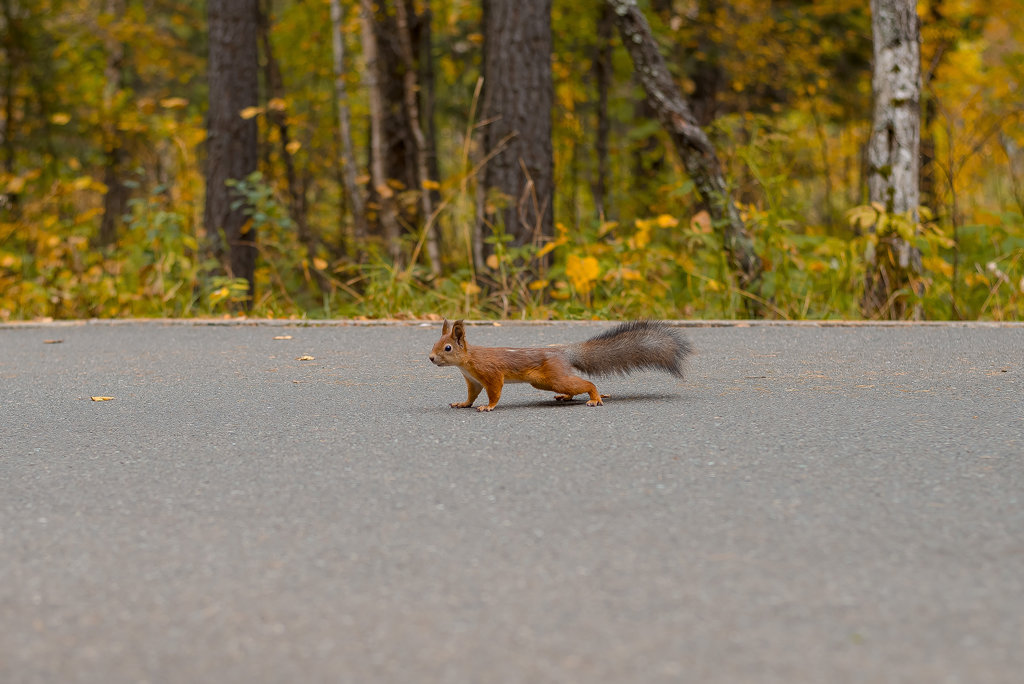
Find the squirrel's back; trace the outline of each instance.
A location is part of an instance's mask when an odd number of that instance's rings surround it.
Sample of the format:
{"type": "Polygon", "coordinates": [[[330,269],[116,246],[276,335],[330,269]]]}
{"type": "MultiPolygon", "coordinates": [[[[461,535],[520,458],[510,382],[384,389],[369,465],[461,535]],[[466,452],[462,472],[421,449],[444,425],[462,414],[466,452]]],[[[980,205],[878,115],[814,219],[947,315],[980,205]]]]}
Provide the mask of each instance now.
{"type": "Polygon", "coordinates": [[[565,357],[573,367],[587,374],[600,376],[619,373],[623,374],[646,369],[661,370],[682,377],[684,360],[694,351],[692,347],[679,331],[662,322],[641,320],[623,323],[583,342],[570,345],[565,349],[565,357]]]}

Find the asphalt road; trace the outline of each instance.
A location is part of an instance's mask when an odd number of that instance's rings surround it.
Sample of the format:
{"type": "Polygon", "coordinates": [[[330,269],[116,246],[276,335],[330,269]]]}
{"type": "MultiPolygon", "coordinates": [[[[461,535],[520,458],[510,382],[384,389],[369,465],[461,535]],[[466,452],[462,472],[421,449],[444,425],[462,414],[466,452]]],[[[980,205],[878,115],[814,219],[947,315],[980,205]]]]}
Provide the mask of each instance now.
{"type": "MultiPolygon", "coordinates": [[[[1024,327],[961,326],[835,327],[798,326],[696,327],[685,330],[697,349],[684,381],[656,373],[599,381],[604,407],[560,403],[526,385],[509,386],[491,414],[447,407],[466,393],[461,375],[426,361],[439,327],[131,324],[0,326],[0,683],[331,682],[780,682],[1021,682],[1024,673],[1024,327]]],[[[582,339],[602,329],[597,325],[509,325],[468,329],[469,343],[536,346],[582,339]]]]}

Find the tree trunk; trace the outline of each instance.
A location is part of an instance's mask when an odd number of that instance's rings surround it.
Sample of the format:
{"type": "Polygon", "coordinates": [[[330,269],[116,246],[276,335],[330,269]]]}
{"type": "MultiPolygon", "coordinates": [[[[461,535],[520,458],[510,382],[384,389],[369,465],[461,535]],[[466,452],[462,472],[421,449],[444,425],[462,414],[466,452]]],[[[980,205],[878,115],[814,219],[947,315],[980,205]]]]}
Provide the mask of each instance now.
{"type": "Polygon", "coordinates": [[[104,247],[114,246],[117,241],[118,228],[121,224],[128,207],[129,195],[129,186],[124,183],[123,173],[124,159],[124,151],[119,141],[115,138],[106,140],[104,172],[103,182],[107,189],[104,195],[104,210],[101,220],[99,234],[99,244],[104,247]]]}
{"type": "MultiPolygon", "coordinates": [[[[4,173],[13,175],[15,170],[15,144],[14,123],[16,95],[15,80],[16,69],[21,61],[15,32],[18,22],[15,16],[12,0],[2,0],[2,11],[5,27],[3,35],[3,50],[5,59],[1,62],[3,70],[3,91],[0,95],[4,103],[4,110],[0,126],[0,148],[1,152],[0,167],[4,173]]],[[[0,196],[0,208],[5,208],[9,205],[14,206],[15,194],[9,192],[0,196]]]]}
{"type": "Polygon", "coordinates": [[[381,75],[380,53],[376,30],[373,4],[372,0],[361,0],[361,13],[365,67],[365,78],[370,114],[370,169],[373,192],[378,207],[377,216],[387,250],[393,262],[397,265],[401,260],[400,228],[394,191],[389,185],[386,171],[385,100],[381,75]]]}
{"type": "Polygon", "coordinates": [[[208,121],[205,224],[216,254],[226,266],[229,276],[247,279],[249,286],[249,306],[253,298],[256,256],[255,233],[235,190],[227,186],[228,180],[243,180],[257,169],[257,125],[255,117],[244,118],[240,115],[243,109],[256,106],[258,101],[258,61],[259,9],[258,0],[208,0],[209,40],[208,78],[210,95],[208,121]]]}
{"type": "Polygon", "coordinates": [[[414,51],[408,12],[404,0],[396,0],[396,7],[399,50],[404,63],[403,82],[403,96],[406,116],[415,146],[415,170],[416,182],[415,189],[418,194],[422,216],[425,245],[432,274],[438,276],[441,272],[441,259],[436,226],[434,222],[433,199],[431,191],[432,179],[429,172],[427,161],[428,151],[427,140],[422,128],[419,101],[420,86],[418,82],[417,60],[414,51]]]}
{"type": "MultiPolygon", "coordinates": [[[[416,146],[407,112],[405,79],[406,63],[402,56],[398,12],[398,4],[406,5],[412,0],[373,0],[375,8],[373,24],[376,40],[378,86],[381,97],[383,120],[382,133],[385,177],[400,191],[417,190],[416,157],[416,146]]],[[[403,230],[409,230],[417,221],[418,210],[416,202],[399,201],[397,207],[403,230]]]]}
{"type": "MultiPolygon", "coordinates": [[[[719,93],[726,84],[726,76],[720,62],[721,47],[714,42],[707,31],[698,30],[697,46],[698,54],[692,75],[694,86],[691,98],[695,120],[700,126],[709,126],[718,116],[719,93]]],[[[698,26],[703,22],[714,22],[719,8],[719,0],[701,0],[698,4],[698,26]]]]}
{"type": "MultiPolygon", "coordinates": [[[[437,154],[436,101],[436,89],[435,68],[433,55],[432,18],[432,11],[429,0],[421,0],[423,8],[416,21],[417,29],[414,33],[417,55],[421,120],[424,128],[426,162],[429,178],[439,181],[441,177],[437,154]]],[[[429,189],[435,208],[441,201],[441,196],[438,188],[429,189]]]]}
{"type": "Polygon", "coordinates": [[[296,227],[298,239],[305,249],[310,269],[321,293],[329,292],[331,288],[329,278],[315,265],[319,241],[309,225],[307,189],[309,177],[305,175],[300,181],[296,168],[291,142],[291,134],[288,122],[285,86],[271,40],[272,0],[265,0],[260,13],[260,40],[263,50],[267,104],[266,109],[267,122],[278,130],[281,156],[285,169],[285,177],[288,194],[288,213],[296,227]]]}
{"type": "Polygon", "coordinates": [[[484,35],[484,76],[483,119],[489,122],[485,130],[485,154],[497,149],[504,143],[506,147],[488,162],[484,172],[485,204],[484,221],[492,231],[500,231],[511,237],[512,245],[539,244],[542,238],[553,235],[553,164],[551,111],[553,99],[553,86],[551,70],[551,0],[483,0],[484,35]]]}
{"type": "Polygon", "coordinates": [[[862,308],[867,317],[903,318],[917,313],[908,306],[909,295],[920,290],[920,253],[895,231],[895,222],[899,216],[916,226],[918,221],[920,159],[920,25],[914,0],[871,0],[874,59],[872,86],[874,95],[873,129],[868,144],[868,184],[870,201],[884,207],[883,223],[871,227],[877,236],[877,245],[869,255],[862,308]]]}
{"type": "Polygon", "coordinates": [[[351,118],[348,95],[344,80],[345,74],[345,59],[343,33],[343,12],[341,0],[330,0],[332,31],[332,40],[335,96],[338,108],[338,123],[345,192],[349,199],[354,227],[353,236],[358,241],[364,240],[368,233],[364,199],[357,182],[357,166],[351,130],[351,118]]]}
{"type": "Polygon", "coordinates": [[[756,291],[762,270],[762,262],[730,195],[717,154],[705,133],[696,123],[689,106],[671,77],[645,18],[634,0],[607,0],[615,13],[622,39],[633,61],[636,73],[645,91],[649,105],[654,109],[662,125],[669,135],[702,201],[707,207],[715,226],[719,227],[730,264],[736,272],[742,289],[756,291]]]}
{"type": "Polygon", "coordinates": [[[105,158],[104,183],[107,188],[104,197],[104,212],[100,223],[99,244],[106,247],[116,244],[118,228],[126,211],[129,195],[129,188],[124,182],[124,145],[123,134],[118,124],[120,117],[118,95],[123,88],[123,71],[125,52],[124,45],[115,37],[113,28],[124,13],[124,0],[107,0],[104,12],[114,19],[114,24],[107,27],[104,41],[106,60],[104,72],[105,80],[103,95],[103,128],[102,132],[105,158]]]}
{"type": "Polygon", "coordinates": [[[602,4],[599,9],[597,24],[597,45],[593,62],[593,67],[597,91],[596,116],[597,122],[594,142],[597,165],[596,176],[592,186],[593,201],[598,220],[603,220],[612,215],[608,198],[610,118],[608,108],[609,94],[611,90],[614,68],[612,56],[612,38],[615,27],[612,12],[607,4],[602,4]]]}
{"type": "Polygon", "coordinates": [[[295,167],[294,157],[290,148],[290,133],[285,108],[280,105],[286,100],[283,80],[270,38],[270,26],[272,10],[271,4],[272,0],[263,0],[264,6],[260,10],[259,39],[263,51],[264,81],[267,103],[265,110],[267,123],[278,130],[281,157],[284,165],[289,214],[297,227],[300,241],[309,248],[313,245],[308,225],[305,193],[299,185],[295,167]]]}

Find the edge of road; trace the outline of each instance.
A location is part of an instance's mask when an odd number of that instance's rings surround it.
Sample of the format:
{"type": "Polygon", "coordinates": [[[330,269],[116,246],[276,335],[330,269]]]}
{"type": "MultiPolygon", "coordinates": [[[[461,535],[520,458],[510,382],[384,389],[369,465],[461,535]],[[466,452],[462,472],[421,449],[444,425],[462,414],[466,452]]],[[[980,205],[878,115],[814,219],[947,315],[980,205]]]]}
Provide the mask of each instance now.
{"type": "MultiPolygon", "coordinates": [[[[0,322],[0,329],[64,328],[68,327],[141,325],[146,326],[227,327],[242,326],[265,327],[431,327],[441,322],[441,318],[431,319],[279,319],[236,317],[219,318],[140,318],[55,320],[51,319],[0,322]]],[[[803,328],[862,327],[1024,328],[1024,321],[909,321],[855,320],[787,320],[747,319],[724,320],[720,319],[664,320],[669,325],[688,328],[798,327],[803,328]]],[[[532,326],[614,324],[614,320],[467,320],[465,324],[473,326],[532,326]]]]}

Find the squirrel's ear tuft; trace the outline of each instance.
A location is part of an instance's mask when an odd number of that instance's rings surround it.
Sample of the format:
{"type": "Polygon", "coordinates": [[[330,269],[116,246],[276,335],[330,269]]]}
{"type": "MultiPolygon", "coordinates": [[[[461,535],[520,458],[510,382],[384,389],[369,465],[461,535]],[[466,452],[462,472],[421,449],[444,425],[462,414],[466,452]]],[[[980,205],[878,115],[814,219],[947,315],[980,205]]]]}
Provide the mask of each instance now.
{"type": "Polygon", "coordinates": [[[462,346],[465,342],[465,332],[464,321],[461,319],[454,322],[451,333],[455,341],[462,346]]]}
{"type": "Polygon", "coordinates": [[[443,319],[442,335],[448,334],[451,330],[451,325],[447,318],[443,319]]]}

